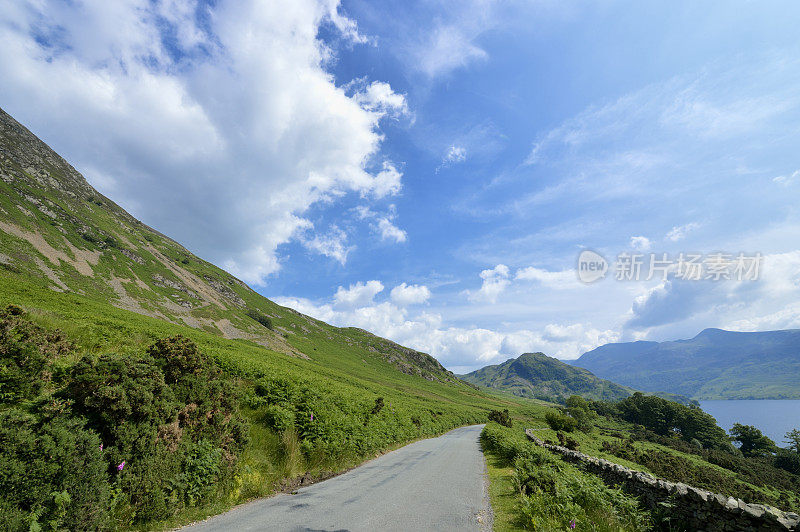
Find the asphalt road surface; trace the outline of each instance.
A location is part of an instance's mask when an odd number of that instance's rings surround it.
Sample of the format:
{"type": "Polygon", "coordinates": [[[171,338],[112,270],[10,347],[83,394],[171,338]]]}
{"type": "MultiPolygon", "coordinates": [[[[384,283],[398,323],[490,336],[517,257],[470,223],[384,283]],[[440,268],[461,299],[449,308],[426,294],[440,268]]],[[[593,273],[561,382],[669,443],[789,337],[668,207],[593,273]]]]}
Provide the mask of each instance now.
{"type": "Polygon", "coordinates": [[[273,531],[410,531],[491,530],[491,514],[486,487],[485,465],[478,441],[482,425],[458,428],[439,437],[416,442],[382,456],[337,477],[299,489],[295,494],[283,494],[247,503],[228,512],[182,529],[194,532],[266,530],[273,531]]]}

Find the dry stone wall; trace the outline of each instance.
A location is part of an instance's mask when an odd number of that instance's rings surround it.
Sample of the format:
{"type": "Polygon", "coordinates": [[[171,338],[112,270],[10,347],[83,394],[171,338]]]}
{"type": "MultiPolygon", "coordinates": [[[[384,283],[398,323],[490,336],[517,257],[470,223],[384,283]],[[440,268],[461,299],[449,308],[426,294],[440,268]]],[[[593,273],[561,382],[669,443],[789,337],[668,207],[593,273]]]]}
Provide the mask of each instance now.
{"type": "Polygon", "coordinates": [[[583,465],[587,471],[597,475],[607,483],[613,485],[621,485],[624,490],[639,497],[646,506],[656,509],[660,503],[667,502],[671,504],[670,514],[674,521],[680,523],[689,530],[707,532],[741,531],[746,532],[777,531],[783,532],[800,530],[800,516],[795,513],[782,511],[767,505],[745,503],[741,500],[679,483],[670,482],[653,476],[647,473],[633,470],[611,462],[559,446],[546,443],[537,437],[531,429],[526,429],[526,435],[534,443],[562,456],[566,461],[583,465]]]}

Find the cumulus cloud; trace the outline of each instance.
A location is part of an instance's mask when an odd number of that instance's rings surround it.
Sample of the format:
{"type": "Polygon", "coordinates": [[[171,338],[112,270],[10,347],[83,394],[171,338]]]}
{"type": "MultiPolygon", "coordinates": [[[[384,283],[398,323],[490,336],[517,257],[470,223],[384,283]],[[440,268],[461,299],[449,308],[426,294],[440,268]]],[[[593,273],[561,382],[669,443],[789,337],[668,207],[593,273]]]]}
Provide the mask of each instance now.
{"type": "Polygon", "coordinates": [[[684,225],[673,227],[667,234],[665,238],[673,242],[681,240],[685,238],[687,234],[695,230],[701,226],[695,222],[691,222],[684,225]]]}
{"type": "Polygon", "coordinates": [[[404,307],[411,305],[425,303],[431,296],[430,290],[425,285],[407,285],[406,283],[402,283],[391,290],[391,300],[399,306],[404,307]]]}
{"type": "Polygon", "coordinates": [[[353,99],[365,109],[369,111],[377,113],[383,116],[398,118],[410,114],[405,95],[396,93],[387,82],[375,81],[366,85],[366,79],[362,78],[351,86],[360,87],[353,95],[353,99]]]}
{"type": "Polygon", "coordinates": [[[549,324],[540,331],[521,329],[502,331],[482,327],[446,326],[440,313],[424,311],[413,313],[406,306],[427,301],[430,295],[427,287],[402,283],[391,291],[389,300],[376,301],[376,296],[383,291],[383,284],[374,280],[339,288],[330,301],[313,301],[303,298],[282,297],[272,298],[278,303],[338,326],[359,327],[402,344],[433,355],[448,368],[458,372],[466,372],[528,352],[541,351],[560,358],[575,358],[584,352],[600,345],[618,340],[620,336],[613,331],[596,329],[582,324],[549,324]]]}
{"type": "Polygon", "coordinates": [[[364,307],[371,304],[377,294],[383,291],[384,287],[382,283],[376,280],[370,280],[365,283],[359,282],[346,289],[340,286],[333,298],[336,307],[348,309],[364,307]]]}
{"type": "Polygon", "coordinates": [[[630,247],[636,250],[641,251],[648,251],[651,247],[651,241],[647,237],[641,236],[632,236],[629,243],[630,247]]]}
{"type": "Polygon", "coordinates": [[[509,267],[503,264],[498,264],[495,268],[482,270],[479,275],[482,280],[482,285],[479,291],[468,293],[469,300],[495,303],[500,295],[508,286],[511,282],[509,278],[510,272],[509,267]]]}
{"type": "Polygon", "coordinates": [[[703,280],[697,281],[676,279],[672,274],[668,279],[644,290],[634,298],[623,329],[626,335],[637,333],[639,337],[655,336],[672,338],[696,334],[699,329],[711,326],[736,330],[762,330],[797,327],[800,322],[800,308],[797,304],[800,294],[800,251],[764,255],[757,280],[703,280]]]}
{"type": "Polygon", "coordinates": [[[380,218],[378,221],[378,230],[383,240],[390,240],[399,243],[405,242],[407,239],[407,233],[393,224],[388,218],[380,218]]]}
{"type": "Polygon", "coordinates": [[[173,236],[193,250],[251,283],[261,283],[280,268],[277,251],[279,245],[301,237],[309,248],[343,262],[347,253],[339,235],[303,236],[310,228],[304,213],[319,200],[331,201],[350,192],[375,199],[399,193],[403,177],[396,164],[381,155],[380,121],[408,114],[407,100],[382,81],[362,82],[358,87],[338,86],[326,69],[335,51],[319,38],[321,25],[330,24],[346,42],[365,43],[354,22],[341,13],[337,0],[222,1],[213,3],[137,0],[83,3],[46,1],[16,4],[0,13],[0,99],[6,109],[63,154],[97,186],[149,224],[173,236]]]}

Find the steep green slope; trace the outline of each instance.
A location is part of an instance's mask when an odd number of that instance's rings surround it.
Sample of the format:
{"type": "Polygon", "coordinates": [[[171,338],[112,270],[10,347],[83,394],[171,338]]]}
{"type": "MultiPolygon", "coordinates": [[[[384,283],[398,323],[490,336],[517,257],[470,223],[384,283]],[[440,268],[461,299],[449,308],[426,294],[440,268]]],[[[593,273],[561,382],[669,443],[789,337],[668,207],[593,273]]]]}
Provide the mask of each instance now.
{"type": "Polygon", "coordinates": [[[76,170],[26,129],[0,109],[0,266],[8,273],[39,280],[55,292],[75,293],[144,315],[218,334],[226,338],[247,339],[274,351],[302,358],[318,359],[326,355],[308,347],[304,339],[322,336],[336,338],[335,342],[351,345],[371,346],[370,357],[378,356],[390,361],[402,371],[443,382],[458,381],[433,358],[381,339],[371,338],[359,331],[335,328],[269,301],[223,270],[195,256],[179,244],[135,219],[113,202],[95,191],[76,170]]]}
{"type": "MultiPolygon", "coordinates": [[[[20,305],[24,311],[6,310],[4,315],[19,327],[40,327],[41,344],[32,344],[13,328],[0,341],[0,411],[6,431],[0,462],[20,468],[37,453],[51,450],[30,443],[79,433],[90,448],[51,467],[49,455],[38,457],[36,475],[0,475],[0,521],[9,518],[32,525],[38,519],[63,519],[64,491],[76,505],[86,501],[81,485],[98,482],[96,490],[107,498],[95,509],[110,528],[143,527],[180,523],[222,510],[241,501],[295,486],[299,478],[314,478],[340,471],[391,447],[461,425],[485,422],[488,410],[509,408],[516,417],[543,409],[536,402],[490,395],[456,378],[431,357],[355,328],[337,328],[270,302],[227,273],[197,257],[172,240],[141,223],[90,187],[72,167],[6,114],[0,111],[0,303],[20,305]],[[213,368],[170,378],[171,364],[156,366],[173,355],[152,347],[157,340],[177,335],[187,338],[223,372],[218,378],[213,368]],[[231,390],[223,409],[193,402],[205,385],[187,389],[182,380],[207,374],[214,390],[231,390]],[[247,432],[229,446],[216,424],[229,422],[231,415],[243,417],[247,432]],[[151,409],[147,386],[163,394],[162,410],[151,409]],[[83,459],[94,459],[91,481],[76,464],[83,459]],[[67,467],[73,473],[71,484],[63,484],[67,467]],[[192,412],[207,412],[208,417],[192,418],[192,412]],[[114,374],[113,367],[134,373],[114,374]],[[131,440],[153,447],[152,453],[131,440]]],[[[68,443],[58,452],[75,453],[76,446],[68,443]]]]}
{"type": "Polygon", "coordinates": [[[753,332],[734,332],[707,328],[692,339],[663,342],[639,342],[608,344],[585,353],[574,363],[589,370],[597,375],[642,390],[664,390],[698,399],[800,399],[800,330],[753,332]]]}
{"type": "Polygon", "coordinates": [[[488,366],[460,377],[465,381],[478,385],[504,390],[521,397],[557,400],[562,400],[574,394],[590,399],[611,401],[621,399],[631,395],[631,389],[597,377],[587,370],[567,364],[559,360],[547,356],[542,353],[526,353],[515,359],[511,359],[501,364],[488,366]]]}

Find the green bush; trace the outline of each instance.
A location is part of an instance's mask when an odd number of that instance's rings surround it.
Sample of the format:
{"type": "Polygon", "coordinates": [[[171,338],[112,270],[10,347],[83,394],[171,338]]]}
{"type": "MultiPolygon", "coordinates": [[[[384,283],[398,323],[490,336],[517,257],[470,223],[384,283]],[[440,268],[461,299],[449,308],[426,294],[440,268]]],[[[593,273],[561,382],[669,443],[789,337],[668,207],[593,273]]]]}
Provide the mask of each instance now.
{"type": "Polygon", "coordinates": [[[64,361],[74,359],[74,346],[58,332],[50,332],[32,323],[21,308],[10,306],[0,312],[0,389],[5,407],[0,413],[0,521],[13,529],[37,528],[83,530],[124,527],[168,518],[185,506],[202,502],[216,484],[232,474],[237,460],[247,442],[247,426],[237,411],[238,394],[233,380],[223,374],[214,362],[202,355],[192,341],[180,336],[159,340],[143,354],[105,354],[95,357],[86,355],[70,365],[64,361]]]}
{"type": "Polygon", "coordinates": [[[589,403],[584,398],[574,395],[567,399],[566,403],[567,411],[572,418],[576,421],[577,430],[588,433],[592,431],[594,427],[594,423],[598,417],[597,413],[591,409],[589,403]]]}
{"type": "Polygon", "coordinates": [[[268,406],[264,417],[265,425],[278,433],[294,429],[295,423],[295,415],[294,411],[282,406],[276,404],[268,406]]]}
{"type": "Polygon", "coordinates": [[[268,329],[274,330],[274,327],[272,321],[269,317],[258,311],[254,309],[249,309],[245,312],[247,316],[253,319],[268,329]]]}
{"type": "Polygon", "coordinates": [[[575,430],[578,424],[577,420],[567,415],[551,410],[546,413],[545,420],[551,429],[557,431],[562,431],[571,432],[575,430]]]}
{"type": "Polygon", "coordinates": [[[488,419],[506,427],[512,427],[513,424],[508,409],[504,409],[503,411],[497,410],[492,410],[489,412],[488,419]]]}
{"type": "Polygon", "coordinates": [[[8,529],[27,529],[33,521],[44,527],[61,530],[93,530],[108,526],[110,494],[107,466],[100,450],[100,441],[96,434],[83,428],[81,420],[60,417],[43,422],[33,415],[14,408],[0,412],[0,523],[17,523],[8,529]]]}
{"type": "Polygon", "coordinates": [[[10,305],[0,311],[0,403],[13,403],[25,400],[30,400],[37,396],[52,376],[52,372],[48,369],[50,362],[55,358],[70,352],[74,346],[58,331],[49,332],[30,322],[24,310],[15,305],[10,305]]]}

